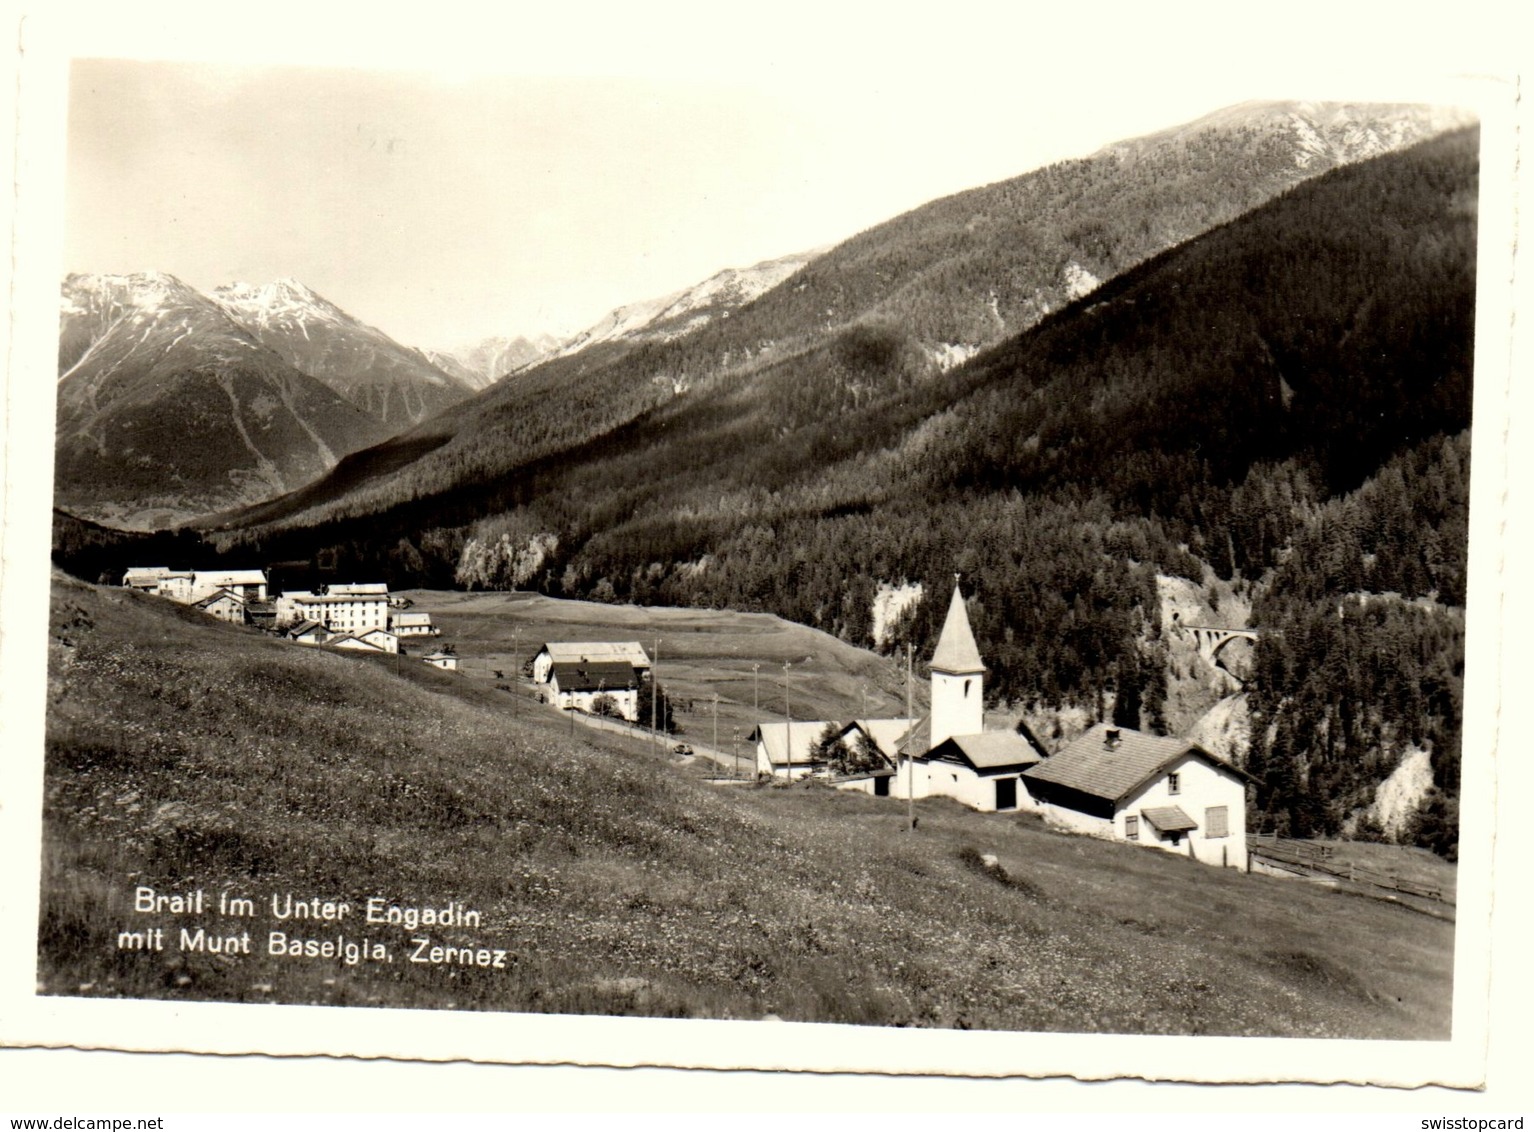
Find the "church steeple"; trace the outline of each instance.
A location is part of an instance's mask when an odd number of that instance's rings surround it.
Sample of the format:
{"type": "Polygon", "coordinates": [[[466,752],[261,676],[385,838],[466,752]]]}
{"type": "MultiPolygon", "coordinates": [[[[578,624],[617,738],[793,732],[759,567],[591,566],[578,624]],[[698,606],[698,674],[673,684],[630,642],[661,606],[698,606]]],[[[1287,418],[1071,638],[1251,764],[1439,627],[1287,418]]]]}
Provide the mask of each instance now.
{"type": "Polygon", "coordinates": [[[955,585],[946,618],[930,663],[931,675],[931,744],[934,748],[953,735],[979,734],[983,729],[983,677],[986,669],[976,645],[959,585],[959,576],[955,574],[955,585]]]}
{"type": "Polygon", "coordinates": [[[984,673],[986,669],[976,645],[959,586],[959,575],[955,575],[955,585],[946,618],[930,663],[931,670],[960,675],[984,673]]]}

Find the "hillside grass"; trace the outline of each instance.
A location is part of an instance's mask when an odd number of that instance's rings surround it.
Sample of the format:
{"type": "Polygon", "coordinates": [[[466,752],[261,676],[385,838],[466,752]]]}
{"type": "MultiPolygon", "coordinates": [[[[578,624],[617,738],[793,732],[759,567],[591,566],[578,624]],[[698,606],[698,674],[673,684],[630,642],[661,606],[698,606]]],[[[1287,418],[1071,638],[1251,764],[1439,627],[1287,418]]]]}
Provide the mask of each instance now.
{"type": "MultiPolygon", "coordinates": [[[[759,720],[782,721],[786,692],[794,720],[852,719],[866,714],[874,718],[906,717],[904,658],[883,658],[824,633],[768,614],[627,605],[555,599],[536,594],[406,590],[415,611],[428,611],[443,632],[440,643],[452,644],[461,655],[460,672],[472,681],[507,681],[549,641],[639,641],[654,660],[656,638],[660,638],[659,683],[671,697],[682,736],[708,744],[714,736],[712,695],[717,694],[720,747],[728,752],[733,732],[739,733],[743,755],[749,753],[745,741],[759,720]]],[[[913,703],[918,717],[926,711],[926,671],[918,664],[913,670],[913,703]]],[[[641,722],[649,723],[649,705],[645,705],[641,722]]]]}
{"type": "MultiPolygon", "coordinates": [[[[402,662],[295,647],[161,601],[57,578],[54,583],[38,982],[46,994],[730,1018],[1028,1030],[1443,1039],[1449,1035],[1453,927],[1400,909],[1304,885],[1199,866],[1176,856],[1054,833],[1026,817],[976,814],[940,800],[918,803],[919,831],[905,831],[904,803],[815,788],[715,788],[623,741],[569,727],[548,709],[509,716],[507,697],[487,682],[402,662]],[[485,914],[481,929],[424,928],[437,942],[506,950],[507,969],[287,959],[259,954],[270,920],[249,921],[259,953],[245,956],[118,950],[136,886],[204,891],[440,905],[454,899],[485,914]]],[[[348,935],[390,939],[402,953],[408,933],[345,926],[348,935]]],[[[242,924],[204,915],[210,932],[242,924]]]]}

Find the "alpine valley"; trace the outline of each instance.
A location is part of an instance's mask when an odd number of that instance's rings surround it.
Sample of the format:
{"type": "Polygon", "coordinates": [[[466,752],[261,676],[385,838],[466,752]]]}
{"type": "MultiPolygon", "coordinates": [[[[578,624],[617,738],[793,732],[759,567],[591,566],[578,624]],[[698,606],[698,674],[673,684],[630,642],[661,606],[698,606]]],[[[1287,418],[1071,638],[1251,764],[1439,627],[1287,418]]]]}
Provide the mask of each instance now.
{"type": "Polygon", "coordinates": [[[620,309],[574,340],[430,355],[403,347],[291,282],[199,294],[167,276],[68,279],[60,353],[56,562],[93,582],[134,561],[317,562],[344,579],[380,578],[395,587],[522,589],[602,601],[770,612],[863,646],[928,654],[959,571],[994,693],[1052,743],[1101,718],[1154,732],[1199,733],[1262,780],[1252,825],[1296,836],[1396,837],[1452,854],[1456,836],[1478,175],[1478,131],[1466,117],[1418,106],[1255,103],[924,205],[825,250],[719,275],[686,292],[620,309]],[[1260,629],[1253,655],[1211,669],[1178,627],[1191,623],[1260,629]],[[1381,786],[1404,765],[1430,767],[1404,807],[1380,810],[1381,786]]]}

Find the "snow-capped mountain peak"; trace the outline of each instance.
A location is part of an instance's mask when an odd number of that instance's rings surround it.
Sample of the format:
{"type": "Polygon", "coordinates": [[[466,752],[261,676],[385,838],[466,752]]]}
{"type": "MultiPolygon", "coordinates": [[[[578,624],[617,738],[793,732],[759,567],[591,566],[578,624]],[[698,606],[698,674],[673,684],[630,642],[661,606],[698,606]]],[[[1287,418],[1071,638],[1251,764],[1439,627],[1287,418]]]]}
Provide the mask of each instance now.
{"type": "Polygon", "coordinates": [[[680,337],[751,302],[789,278],[825,250],[824,248],[763,262],[744,268],[726,268],[693,286],[667,295],[615,308],[590,328],[568,340],[553,356],[568,356],[597,343],[623,338],[665,341],[680,337]]]}

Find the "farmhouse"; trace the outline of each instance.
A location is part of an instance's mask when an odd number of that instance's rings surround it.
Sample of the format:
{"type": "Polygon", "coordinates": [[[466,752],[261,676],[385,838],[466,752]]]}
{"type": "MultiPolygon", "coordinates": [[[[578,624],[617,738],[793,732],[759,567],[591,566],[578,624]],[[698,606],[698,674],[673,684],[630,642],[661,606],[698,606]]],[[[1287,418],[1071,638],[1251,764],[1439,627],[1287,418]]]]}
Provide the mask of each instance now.
{"type": "Polygon", "coordinates": [[[1032,800],[1021,786],[1021,774],[1048,756],[1040,743],[1027,731],[983,731],[983,681],[986,670],[976,645],[962,596],[956,582],[949,609],[929,666],[931,674],[931,712],[898,740],[900,764],[896,787],[899,796],[923,797],[943,794],[981,811],[1032,808],[1032,800]]]}
{"type": "Polygon", "coordinates": [[[601,715],[603,707],[629,721],[636,722],[639,717],[639,679],[633,665],[625,660],[605,660],[601,661],[557,661],[551,665],[548,681],[550,701],[561,709],[573,709],[601,715]]]}
{"type": "Polygon", "coordinates": [[[438,650],[421,658],[424,662],[438,668],[449,671],[456,671],[458,667],[458,657],[454,654],[442,650],[438,650]]]}
{"type": "Polygon", "coordinates": [[[158,595],[161,581],[173,572],[165,567],[133,567],[126,571],[121,586],[141,592],[158,595]]]}
{"type": "Polygon", "coordinates": [[[137,567],[126,570],[123,586],[137,591],[171,599],[186,604],[192,601],[193,572],[172,570],[164,567],[137,567]]]}
{"type": "Polygon", "coordinates": [[[900,740],[911,730],[913,720],[906,718],[889,718],[885,719],[854,719],[845,725],[838,736],[838,741],[852,750],[857,750],[863,743],[871,743],[893,768],[897,758],[900,740]]]}
{"type": "Polygon", "coordinates": [[[770,775],[793,779],[812,774],[826,775],[828,766],[825,760],[816,757],[813,750],[829,721],[785,721],[759,723],[747,740],[755,745],[757,771],[759,775],[770,775]]]}
{"type": "Polygon", "coordinates": [[[394,633],[382,628],[373,628],[356,634],[358,639],[383,651],[393,654],[399,652],[399,639],[394,633]]]}
{"type": "Polygon", "coordinates": [[[391,599],[390,627],[399,637],[430,636],[438,635],[440,631],[432,622],[430,612],[393,612],[393,604],[391,599]]]}
{"type": "Polygon", "coordinates": [[[626,642],[548,642],[542,645],[532,662],[532,676],[535,683],[549,683],[555,663],[623,662],[629,664],[642,682],[652,668],[650,659],[638,641],[626,642]]]}
{"type": "Polygon", "coordinates": [[[244,624],[246,619],[245,610],[245,601],[241,595],[228,589],[222,589],[195,602],[193,607],[220,620],[236,624],[244,624]]]}
{"type": "Polygon", "coordinates": [[[1067,828],[1185,854],[1203,862],[1243,869],[1247,866],[1245,810],[1247,784],[1255,781],[1250,775],[1187,740],[1155,736],[1099,723],[1052,757],[1024,772],[1025,785],[1048,820],[1067,828]]]}
{"type": "Polygon", "coordinates": [[[245,619],[247,624],[266,630],[271,630],[275,628],[276,618],[276,607],[275,602],[270,601],[248,600],[244,602],[245,619]]]}
{"type": "Polygon", "coordinates": [[[267,595],[267,577],[264,571],[257,569],[196,571],[192,575],[189,601],[196,602],[215,594],[220,590],[228,590],[244,600],[266,601],[267,595]]]}
{"type": "Polygon", "coordinates": [[[323,625],[311,620],[306,619],[295,624],[286,631],[286,636],[297,643],[307,645],[316,645],[324,643],[330,635],[323,625]]]}
{"type": "Polygon", "coordinates": [[[331,647],[351,650],[380,652],[387,651],[380,645],[372,642],[354,634],[342,633],[331,637],[322,643],[331,647]]]}

